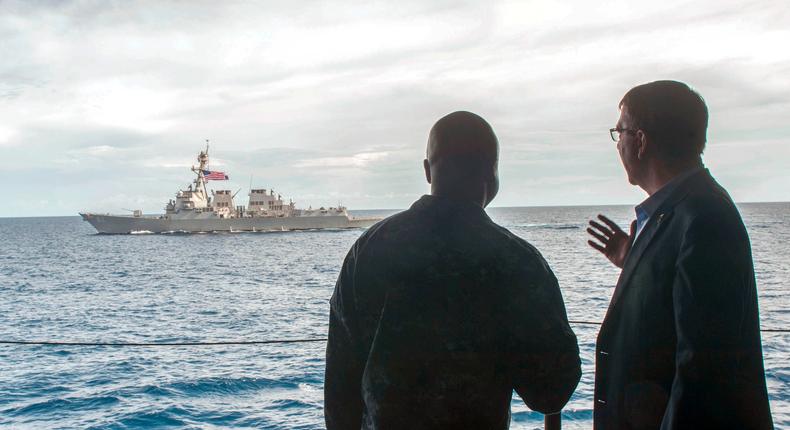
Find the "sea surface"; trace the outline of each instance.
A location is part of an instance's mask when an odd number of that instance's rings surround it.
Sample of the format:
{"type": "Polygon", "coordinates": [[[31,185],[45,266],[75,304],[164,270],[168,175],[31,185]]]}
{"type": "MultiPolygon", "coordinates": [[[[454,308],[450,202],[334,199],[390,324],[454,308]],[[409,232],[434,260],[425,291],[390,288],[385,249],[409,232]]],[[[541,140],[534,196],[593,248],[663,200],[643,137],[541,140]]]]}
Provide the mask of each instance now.
{"type": "MultiPolygon", "coordinates": [[[[52,218],[0,218],[0,340],[117,342],[250,341],[326,337],[329,302],[342,259],[363,230],[175,235],[99,235],[77,216],[52,218]]],[[[128,347],[0,345],[0,427],[20,429],[244,428],[253,429],[323,429],[322,396],[325,342],[232,346],[128,347]]],[[[597,207],[489,208],[492,218],[539,248],[558,276],[570,320],[602,320],[619,271],[586,245],[585,222],[599,213],[607,214],[625,228],[633,217],[630,206],[597,207]]],[[[752,240],[763,328],[790,329],[790,203],[739,205],[752,240]]],[[[767,382],[776,429],[790,428],[790,333],[765,333],[763,339],[767,382]]],[[[593,356],[597,325],[574,325],[583,358],[583,378],[563,414],[564,429],[592,428],[593,356]]],[[[542,415],[530,411],[514,394],[511,429],[542,428],[542,415]]],[[[357,215],[394,213],[361,211],[357,215]]]]}

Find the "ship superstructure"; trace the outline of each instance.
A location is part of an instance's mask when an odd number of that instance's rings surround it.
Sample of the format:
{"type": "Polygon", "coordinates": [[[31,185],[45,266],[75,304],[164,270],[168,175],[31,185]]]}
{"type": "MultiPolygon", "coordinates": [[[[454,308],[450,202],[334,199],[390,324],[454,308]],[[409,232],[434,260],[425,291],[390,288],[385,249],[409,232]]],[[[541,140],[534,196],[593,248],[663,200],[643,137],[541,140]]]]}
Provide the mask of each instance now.
{"type": "Polygon", "coordinates": [[[361,228],[368,227],[381,219],[373,217],[361,218],[350,216],[344,206],[315,209],[298,209],[292,200],[285,202],[280,194],[271,189],[259,188],[249,189],[247,206],[236,204],[234,200],[238,192],[233,193],[226,189],[208,191],[207,181],[229,179],[223,172],[209,170],[208,143],[206,149],[197,156],[198,165],[190,168],[196,178],[184,189],[178,191],[173,199],[166,204],[164,214],[157,216],[144,216],[140,210],[135,210],[132,215],[118,215],[87,213],[80,213],[83,219],[95,227],[99,233],[124,234],[143,232],[159,233],[172,232],[200,232],[294,230],[334,228],[361,228]]]}

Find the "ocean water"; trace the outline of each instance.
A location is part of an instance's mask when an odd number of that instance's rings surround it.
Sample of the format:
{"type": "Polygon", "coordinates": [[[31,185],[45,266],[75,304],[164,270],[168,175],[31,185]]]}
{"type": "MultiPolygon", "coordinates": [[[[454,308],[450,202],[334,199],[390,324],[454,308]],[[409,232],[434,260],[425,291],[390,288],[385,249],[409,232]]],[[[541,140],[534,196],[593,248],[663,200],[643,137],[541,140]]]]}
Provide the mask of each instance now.
{"type": "MultiPolygon", "coordinates": [[[[77,217],[0,219],[0,340],[46,340],[100,342],[153,342],[258,340],[326,337],[328,304],[343,256],[362,230],[180,235],[101,236],[77,217]]],[[[232,346],[152,347],[82,347],[0,345],[0,427],[20,429],[71,428],[119,429],[138,428],[186,428],[323,429],[322,400],[324,342],[309,343],[232,346]]],[[[602,320],[619,271],[586,245],[585,221],[602,212],[626,227],[633,215],[629,206],[600,207],[492,208],[488,212],[495,220],[538,247],[558,275],[570,320],[602,320]]],[[[739,205],[752,241],[757,274],[762,327],[790,329],[790,246],[790,203],[739,205]]],[[[790,428],[790,333],[762,333],[767,382],[776,428],[790,428]]],[[[563,414],[564,429],[589,429],[592,423],[593,355],[597,326],[575,325],[583,360],[583,378],[563,414]]],[[[531,412],[514,394],[511,429],[542,428],[542,415],[531,412]]]]}

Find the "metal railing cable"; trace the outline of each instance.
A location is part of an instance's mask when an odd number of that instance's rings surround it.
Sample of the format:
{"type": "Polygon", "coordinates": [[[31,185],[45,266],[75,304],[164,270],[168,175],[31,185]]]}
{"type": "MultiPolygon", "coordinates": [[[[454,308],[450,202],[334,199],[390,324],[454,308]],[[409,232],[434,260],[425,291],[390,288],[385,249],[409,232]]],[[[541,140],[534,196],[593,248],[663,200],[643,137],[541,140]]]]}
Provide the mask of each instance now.
{"type": "MultiPolygon", "coordinates": [[[[761,328],[759,332],[766,333],[790,333],[790,329],[781,329],[765,328],[761,328]]],[[[586,325],[598,325],[598,326],[602,325],[602,322],[583,321],[573,320],[569,320],[569,324],[586,325]]]]}
{"type": "MultiPolygon", "coordinates": [[[[328,338],[304,338],[302,339],[287,339],[255,340],[247,341],[243,340],[233,341],[192,341],[170,342],[94,342],[72,341],[50,341],[28,340],[0,340],[0,345],[19,345],[42,346],[84,346],[107,347],[173,347],[196,346],[236,346],[255,345],[278,344],[310,343],[313,342],[326,342],[328,338]]],[[[582,325],[595,325],[600,326],[602,322],[573,320],[569,320],[569,324],[582,325]]],[[[777,333],[790,333],[790,329],[761,329],[760,332],[777,333]]]]}
{"type": "Polygon", "coordinates": [[[94,346],[117,347],[144,347],[167,346],[218,346],[241,345],[285,344],[291,343],[324,342],[328,340],[325,338],[314,338],[310,339],[283,339],[252,341],[234,341],[172,342],[91,342],[69,341],[42,341],[20,340],[0,340],[0,344],[25,345],[58,346],[94,346]]]}
{"type": "Polygon", "coordinates": [[[567,321],[571,324],[586,325],[599,325],[603,324],[600,322],[584,321],[572,320],[567,321]]]}

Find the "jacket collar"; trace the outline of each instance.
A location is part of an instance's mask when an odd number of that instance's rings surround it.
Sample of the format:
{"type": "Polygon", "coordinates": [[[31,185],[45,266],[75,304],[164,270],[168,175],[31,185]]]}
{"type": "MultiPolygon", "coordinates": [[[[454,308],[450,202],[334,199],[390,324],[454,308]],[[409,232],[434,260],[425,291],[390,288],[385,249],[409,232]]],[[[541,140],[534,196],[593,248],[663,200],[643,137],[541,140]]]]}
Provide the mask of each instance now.
{"type": "Polygon", "coordinates": [[[663,204],[677,192],[678,188],[682,187],[688,178],[694,176],[704,170],[704,167],[700,166],[688,170],[676,176],[661,188],[646,199],[635,208],[637,212],[642,211],[649,217],[653,216],[663,204]]]}
{"type": "Polygon", "coordinates": [[[453,199],[441,196],[429,195],[424,195],[412,204],[411,210],[426,211],[436,216],[451,217],[460,216],[462,217],[473,218],[480,217],[490,222],[490,219],[483,208],[469,201],[453,199]]]}

